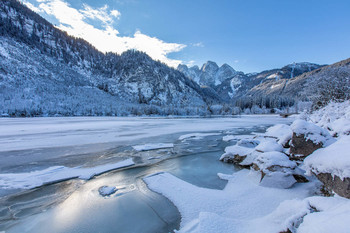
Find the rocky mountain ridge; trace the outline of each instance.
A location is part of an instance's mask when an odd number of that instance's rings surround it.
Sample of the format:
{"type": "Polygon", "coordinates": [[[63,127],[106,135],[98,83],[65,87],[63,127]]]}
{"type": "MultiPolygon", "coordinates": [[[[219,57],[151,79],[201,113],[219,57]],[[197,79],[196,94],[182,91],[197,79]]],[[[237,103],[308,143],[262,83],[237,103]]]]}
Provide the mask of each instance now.
{"type": "Polygon", "coordinates": [[[203,65],[199,71],[198,66],[196,66],[189,68],[184,65],[179,65],[178,70],[182,72],[200,85],[205,85],[210,87],[225,101],[230,101],[234,99],[246,96],[253,96],[275,94],[283,94],[281,93],[277,93],[274,89],[282,90],[278,87],[284,86],[288,80],[324,66],[316,64],[304,62],[290,64],[278,69],[267,70],[257,73],[245,73],[237,71],[227,64],[223,64],[220,68],[215,62],[209,61],[203,65]]]}

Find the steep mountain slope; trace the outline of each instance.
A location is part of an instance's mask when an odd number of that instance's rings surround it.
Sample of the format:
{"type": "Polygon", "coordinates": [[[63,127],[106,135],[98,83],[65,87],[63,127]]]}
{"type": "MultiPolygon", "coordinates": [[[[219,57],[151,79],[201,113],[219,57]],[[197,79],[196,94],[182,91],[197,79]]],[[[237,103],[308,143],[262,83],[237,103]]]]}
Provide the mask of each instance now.
{"type": "Polygon", "coordinates": [[[205,95],[198,84],[186,77],[180,72],[152,59],[144,53],[133,51],[129,51],[119,55],[111,53],[105,54],[100,52],[84,40],[72,37],[59,30],[16,0],[5,0],[0,2],[0,38],[1,46],[0,79],[2,87],[0,93],[0,101],[3,113],[24,115],[59,114],[71,115],[106,114],[107,109],[111,109],[110,114],[130,113],[145,114],[196,114],[206,111],[207,102],[217,101],[205,95]],[[80,112],[74,112],[80,100],[84,100],[80,112]],[[24,98],[18,98],[23,93],[24,98]],[[14,101],[17,107],[12,107],[14,101]],[[39,91],[40,87],[46,90],[39,91]],[[28,100],[31,104],[27,104],[28,100]]]}
{"type": "Polygon", "coordinates": [[[224,81],[235,76],[244,73],[235,71],[232,67],[227,64],[223,64],[220,68],[215,62],[211,61],[207,61],[200,69],[196,66],[189,68],[185,65],[179,65],[177,69],[183,73],[189,78],[193,80],[200,85],[214,88],[219,85],[224,81]]]}
{"type": "MultiPolygon", "coordinates": [[[[252,78],[255,82],[253,87],[246,93],[251,96],[262,95],[271,95],[269,94],[281,95],[285,87],[291,79],[300,75],[322,67],[322,65],[317,65],[317,64],[302,62],[304,63],[296,63],[285,66],[280,69],[276,69],[268,71],[264,71],[253,77],[252,78]]],[[[296,91],[293,95],[297,94],[296,91]]]]}
{"type": "Polygon", "coordinates": [[[341,101],[350,99],[350,58],[327,66],[325,66],[310,72],[303,74],[292,79],[286,84],[284,89],[281,93],[285,96],[293,96],[297,95],[298,98],[303,99],[309,99],[315,102],[320,101],[317,105],[323,106],[331,100],[336,101],[342,100],[341,101]]]}

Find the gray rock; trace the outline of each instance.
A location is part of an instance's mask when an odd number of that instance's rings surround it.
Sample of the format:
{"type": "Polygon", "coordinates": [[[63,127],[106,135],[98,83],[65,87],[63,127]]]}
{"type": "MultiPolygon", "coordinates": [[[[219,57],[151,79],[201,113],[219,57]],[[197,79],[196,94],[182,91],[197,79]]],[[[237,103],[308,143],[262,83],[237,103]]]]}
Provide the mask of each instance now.
{"type": "Polygon", "coordinates": [[[344,178],[344,180],[337,176],[334,176],[334,179],[333,176],[329,173],[318,173],[320,174],[316,174],[316,176],[324,185],[328,190],[331,190],[338,194],[340,196],[350,199],[350,178],[344,178]]]}
{"type": "Polygon", "coordinates": [[[298,134],[294,133],[293,134],[290,147],[290,154],[291,159],[298,160],[304,160],[305,158],[316,150],[320,148],[322,148],[323,144],[322,143],[316,144],[312,141],[308,139],[306,139],[304,134],[296,135],[298,134]]]}
{"type": "Polygon", "coordinates": [[[228,157],[225,157],[221,159],[220,160],[227,163],[231,163],[240,166],[238,167],[246,168],[250,168],[250,165],[241,165],[240,163],[244,161],[247,156],[248,155],[243,155],[235,154],[228,157]]]}

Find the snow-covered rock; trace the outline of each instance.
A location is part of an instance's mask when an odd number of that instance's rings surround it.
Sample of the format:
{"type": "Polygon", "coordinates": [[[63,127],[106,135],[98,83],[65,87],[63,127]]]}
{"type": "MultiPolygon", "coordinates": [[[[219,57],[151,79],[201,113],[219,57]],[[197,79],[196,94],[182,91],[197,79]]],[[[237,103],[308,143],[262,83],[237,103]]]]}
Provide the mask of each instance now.
{"type": "Polygon", "coordinates": [[[260,153],[257,157],[254,162],[259,168],[262,172],[266,173],[283,170],[285,168],[289,170],[293,169],[297,166],[295,162],[290,160],[289,159],[285,154],[277,151],[272,151],[270,152],[260,153]]]}
{"type": "Polygon", "coordinates": [[[296,119],[291,126],[292,131],[296,134],[296,136],[304,135],[305,139],[311,141],[316,144],[321,144],[325,146],[329,145],[333,141],[331,136],[327,130],[321,127],[309,122],[305,121],[306,120],[296,119]]]}
{"type": "Polygon", "coordinates": [[[341,178],[350,178],[350,136],[344,136],[328,147],[317,150],[306,158],[304,162],[305,167],[311,172],[316,174],[321,173],[329,173],[333,176],[337,176],[341,178]]]}
{"type": "Polygon", "coordinates": [[[278,124],[276,125],[271,127],[267,129],[265,135],[268,136],[277,138],[278,142],[279,143],[284,147],[286,148],[289,147],[289,143],[292,137],[293,132],[290,126],[285,124],[278,124]]]}
{"type": "Polygon", "coordinates": [[[225,152],[220,158],[220,160],[229,163],[233,163],[238,164],[242,162],[247,156],[249,154],[254,151],[254,149],[240,146],[236,145],[232,146],[230,146],[225,148],[225,152]]]}
{"type": "Polygon", "coordinates": [[[297,182],[293,176],[293,172],[297,165],[294,161],[290,161],[288,157],[284,154],[280,152],[276,151],[272,151],[270,152],[260,153],[257,157],[253,162],[253,166],[252,167],[256,170],[261,172],[262,176],[261,185],[269,187],[282,188],[290,188],[293,184],[297,182]]]}
{"type": "Polygon", "coordinates": [[[255,148],[258,144],[259,146],[260,141],[256,139],[250,138],[246,138],[239,140],[237,143],[237,145],[250,148],[255,148]]]}
{"type": "Polygon", "coordinates": [[[334,142],[334,140],[326,129],[304,120],[299,119],[294,121],[291,127],[293,134],[290,145],[290,152],[292,156],[296,159],[302,160],[303,159],[318,149],[329,145],[334,142]]]}
{"type": "Polygon", "coordinates": [[[323,182],[327,189],[335,192],[341,196],[345,197],[350,198],[350,136],[344,136],[328,147],[317,150],[306,158],[304,162],[305,168],[311,176],[311,173],[316,174],[317,178],[322,182],[323,182]]]}
{"type": "Polygon", "coordinates": [[[261,186],[270,187],[274,188],[287,189],[291,187],[297,182],[293,175],[285,173],[286,172],[270,172],[272,173],[265,174],[260,183],[261,186]]]}
{"type": "Polygon", "coordinates": [[[275,151],[282,152],[283,150],[283,149],[282,145],[276,142],[276,140],[272,139],[268,139],[263,141],[256,147],[255,148],[256,151],[263,152],[270,152],[275,151]]]}

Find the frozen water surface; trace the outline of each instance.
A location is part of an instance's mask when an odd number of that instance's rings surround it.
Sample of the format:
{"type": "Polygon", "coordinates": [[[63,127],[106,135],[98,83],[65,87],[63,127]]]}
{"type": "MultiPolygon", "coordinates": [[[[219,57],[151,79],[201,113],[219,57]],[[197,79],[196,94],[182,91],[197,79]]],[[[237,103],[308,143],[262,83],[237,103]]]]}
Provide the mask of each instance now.
{"type": "Polygon", "coordinates": [[[6,175],[42,171],[54,166],[63,166],[69,168],[80,168],[92,170],[132,158],[134,165],[130,167],[108,172],[89,180],[74,179],[42,186],[33,189],[19,188],[13,189],[0,187],[0,231],[13,232],[169,232],[179,228],[180,216],[175,206],[163,196],[149,190],[142,179],[146,176],[159,172],[167,172],[196,186],[215,189],[223,189],[227,182],[218,178],[217,173],[231,174],[236,170],[232,165],[223,163],[218,160],[224,149],[231,142],[223,142],[222,137],[228,135],[242,135],[257,131],[263,132],[266,127],[278,123],[289,123],[291,119],[285,119],[274,116],[244,116],[232,118],[181,118],[177,119],[159,118],[97,118],[93,117],[63,118],[32,118],[16,119],[4,118],[0,119],[0,175],[3,179],[6,175]],[[117,191],[106,198],[98,194],[101,186],[115,187],[117,191]],[[133,147],[140,145],[169,145],[173,143],[173,147],[154,146],[149,150],[136,151],[133,147]],[[189,137],[184,140],[179,140],[182,135],[200,135],[200,137],[189,137]]]}

